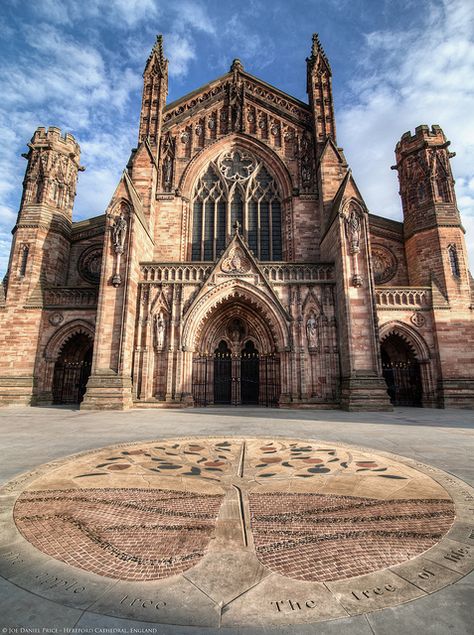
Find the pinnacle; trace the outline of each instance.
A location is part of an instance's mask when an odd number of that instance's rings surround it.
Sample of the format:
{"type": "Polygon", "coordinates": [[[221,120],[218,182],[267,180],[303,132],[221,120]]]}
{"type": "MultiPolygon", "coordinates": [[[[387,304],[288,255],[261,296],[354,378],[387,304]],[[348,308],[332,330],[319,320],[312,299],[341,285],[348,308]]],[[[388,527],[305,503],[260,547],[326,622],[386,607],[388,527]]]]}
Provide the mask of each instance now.
{"type": "Polygon", "coordinates": [[[311,56],[308,61],[314,62],[319,55],[322,58],[330,70],[329,61],[321,43],[319,37],[319,33],[314,33],[312,37],[312,43],[311,56]]]}
{"type": "Polygon", "coordinates": [[[152,53],[154,53],[158,56],[160,63],[164,63],[165,57],[164,59],[163,42],[163,38],[162,34],[157,34],[155,44],[152,50],[152,53]]]}
{"type": "Polygon", "coordinates": [[[237,59],[234,59],[230,68],[230,71],[243,71],[244,69],[240,59],[236,58],[237,59]]]}
{"type": "Polygon", "coordinates": [[[157,34],[155,43],[148,58],[145,68],[147,68],[153,58],[157,58],[159,64],[162,69],[164,67],[168,60],[164,57],[163,38],[162,34],[157,34]]]}

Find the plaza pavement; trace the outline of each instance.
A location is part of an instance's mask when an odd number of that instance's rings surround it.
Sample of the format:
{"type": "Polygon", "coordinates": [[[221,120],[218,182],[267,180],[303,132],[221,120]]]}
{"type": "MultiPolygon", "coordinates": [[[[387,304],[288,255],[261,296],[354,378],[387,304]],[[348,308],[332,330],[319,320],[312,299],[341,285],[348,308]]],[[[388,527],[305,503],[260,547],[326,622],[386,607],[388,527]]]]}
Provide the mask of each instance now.
{"type": "MultiPolygon", "coordinates": [[[[116,443],[183,436],[210,436],[221,435],[274,437],[279,436],[324,440],[358,445],[389,452],[432,465],[474,485],[473,444],[474,413],[470,411],[399,408],[390,413],[349,413],[338,411],[297,410],[250,408],[217,408],[178,410],[137,410],[122,412],[97,412],[59,407],[51,408],[0,409],[0,484],[43,463],[75,453],[116,443]]],[[[299,635],[320,634],[381,635],[468,634],[474,632],[474,572],[454,584],[423,598],[394,607],[355,617],[308,625],[300,624],[282,627],[222,629],[162,625],[115,618],[70,608],[34,595],[0,577],[0,627],[2,632],[21,633],[71,632],[80,633],[153,633],[157,635],[215,635],[229,632],[243,635],[273,633],[299,635]]]]}

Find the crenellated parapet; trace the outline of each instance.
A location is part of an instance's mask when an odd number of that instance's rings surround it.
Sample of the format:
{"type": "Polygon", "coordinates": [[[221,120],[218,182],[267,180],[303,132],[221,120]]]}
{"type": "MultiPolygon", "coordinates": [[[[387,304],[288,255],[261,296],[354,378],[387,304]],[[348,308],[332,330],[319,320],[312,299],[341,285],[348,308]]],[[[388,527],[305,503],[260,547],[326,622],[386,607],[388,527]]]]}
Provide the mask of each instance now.
{"type": "MultiPolygon", "coordinates": [[[[56,127],[49,127],[46,131],[45,127],[38,127],[28,145],[29,151],[23,155],[28,161],[24,182],[24,187],[21,210],[28,206],[46,206],[72,220],[72,211],[76,190],[78,171],[85,169],[80,166],[80,147],[72,134],[67,133],[63,136],[60,129],[56,127]]],[[[21,220],[25,220],[23,213],[21,220]]]]}
{"type": "Polygon", "coordinates": [[[456,204],[454,189],[454,181],[449,160],[456,155],[448,150],[450,144],[440,126],[434,125],[430,128],[426,125],[420,125],[415,130],[415,134],[408,132],[404,133],[395,148],[396,160],[396,165],[391,168],[398,171],[400,186],[400,191],[405,219],[405,234],[408,238],[413,232],[427,228],[441,222],[451,225],[460,225],[460,219],[456,204]]]}

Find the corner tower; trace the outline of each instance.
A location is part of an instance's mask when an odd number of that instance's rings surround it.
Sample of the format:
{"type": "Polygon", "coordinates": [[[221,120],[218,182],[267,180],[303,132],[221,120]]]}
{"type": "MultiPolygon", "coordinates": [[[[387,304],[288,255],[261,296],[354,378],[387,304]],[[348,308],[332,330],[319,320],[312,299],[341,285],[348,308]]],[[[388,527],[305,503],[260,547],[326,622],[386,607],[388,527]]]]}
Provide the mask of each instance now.
{"type": "Polygon", "coordinates": [[[448,149],[450,144],[440,127],[417,126],[414,136],[408,132],[403,135],[395,150],[397,162],[393,168],[398,171],[404,218],[405,249],[409,282],[411,286],[431,287],[433,336],[435,343],[435,363],[438,367],[437,393],[439,407],[471,407],[474,402],[474,390],[472,378],[474,374],[474,335],[473,308],[464,232],[457,206],[450,160],[455,155],[448,149]]]}
{"type": "Polygon", "coordinates": [[[80,149],[73,136],[69,134],[62,136],[59,128],[51,127],[47,130],[41,127],[36,130],[28,146],[30,151],[23,155],[28,161],[23,186],[23,192],[17,222],[14,228],[6,288],[6,298],[0,334],[0,403],[30,404],[34,396],[36,387],[35,366],[42,332],[43,306],[43,291],[48,288],[65,285],[70,253],[73,202],[75,197],[78,171],[83,169],[79,165],[80,149]]]}
{"type": "Polygon", "coordinates": [[[59,128],[51,127],[47,130],[39,126],[28,145],[29,151],[23,155],[28,160],[23,187],[23,193],[16,225],[13,231],[14,235],[9,265],[7,303],[28,298],[36,286],[64,284],[69,254],[73,204],[76,193],[78,171],[85,169],[80,166],[80,148],[72,135],[68,133],[63,137],[59,128]]]}
{"type": "Polygon", "coordinates": [[[407,260],[409,280],[411,285],[428,286],[433,283],[451,305],[469,305],[471,301],[466,249],[462,224],[457,206],[450,160],[455,154],[448,150],[450,143],[439,126],[433,124],[431,131],[427,125],[417,126],[414,136],[408,132],[403,135],[395,150],[397,163],[393,167],[398,173],[404,218],[405,249],[407,260]]]}

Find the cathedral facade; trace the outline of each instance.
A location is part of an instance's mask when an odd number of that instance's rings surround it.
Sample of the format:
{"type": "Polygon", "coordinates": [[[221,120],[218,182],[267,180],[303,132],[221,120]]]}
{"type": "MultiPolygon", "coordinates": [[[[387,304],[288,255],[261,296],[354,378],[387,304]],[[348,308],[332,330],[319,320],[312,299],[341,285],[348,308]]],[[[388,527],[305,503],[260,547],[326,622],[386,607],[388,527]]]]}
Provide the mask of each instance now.
{"type": "Polygon", "coordinates": [[[423,126],[403,135],[395,150],[404,218],[402,223],[369,213],[336,138],[330,64],[316,35],[307,62],[307,104],[250,75],[236,59],[226,75],[167,105],[168,65],[159,36],[146,64],[138,141],[104,215],[73,223],[72,211],[80,162],[80,148],[72,135],[38,127],[29,145],[23,194],[13,239],[9,269],[0,291],[0,404],[80,403],[85,409],[111,409],[249,404],[267,406],[384,410],[396,405],[439,407],[472,407],[474,403],[474,336],[472,286],[450,164],[449,144],[440,126],[423,126]]]}

